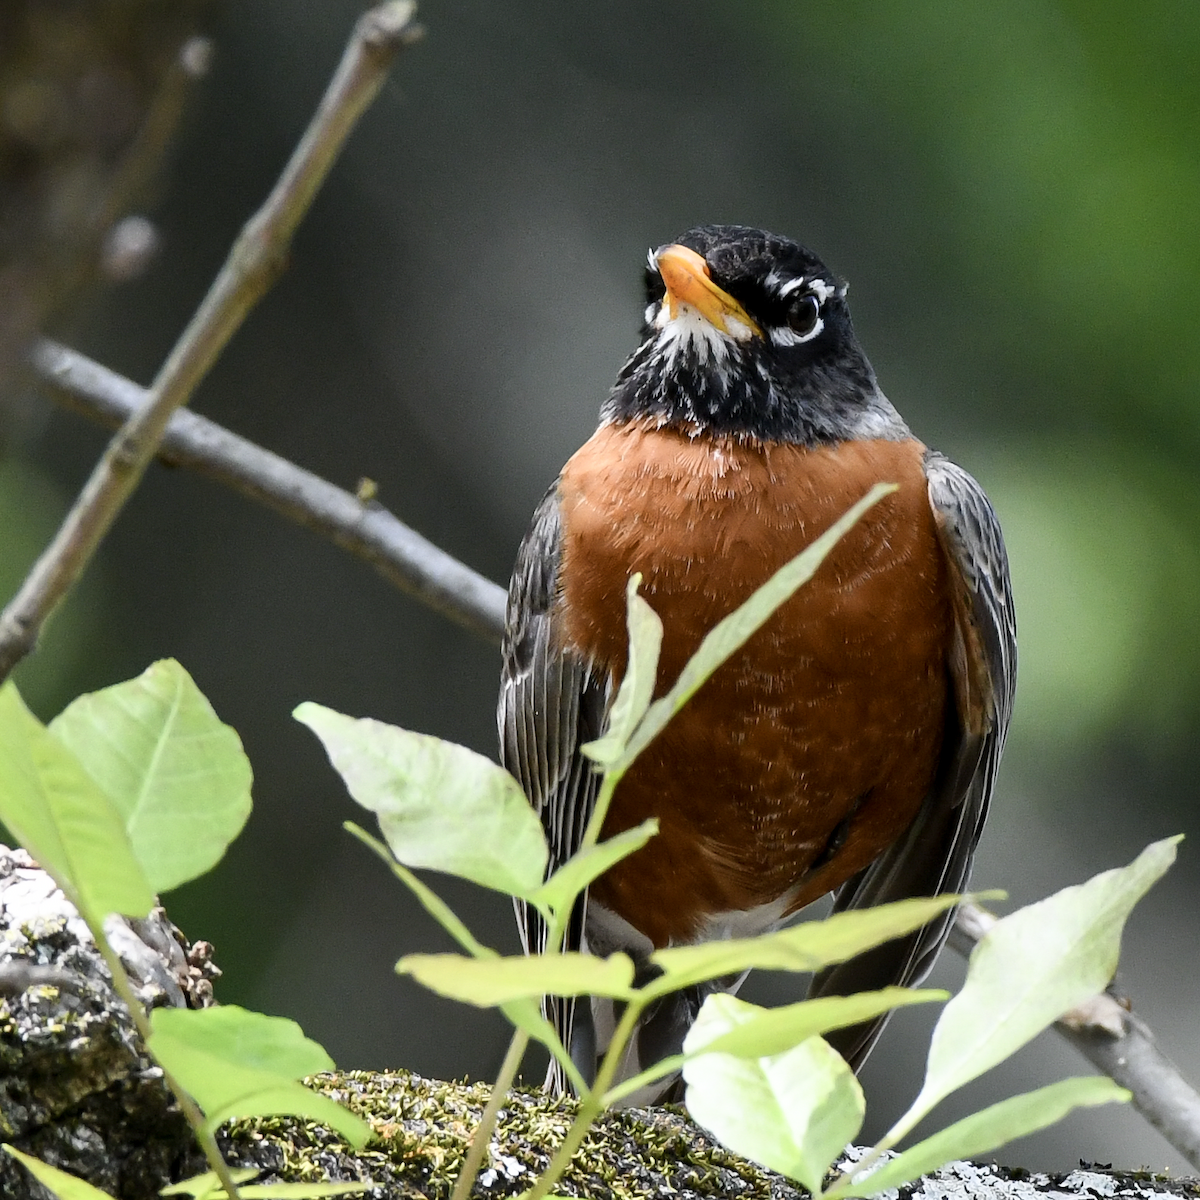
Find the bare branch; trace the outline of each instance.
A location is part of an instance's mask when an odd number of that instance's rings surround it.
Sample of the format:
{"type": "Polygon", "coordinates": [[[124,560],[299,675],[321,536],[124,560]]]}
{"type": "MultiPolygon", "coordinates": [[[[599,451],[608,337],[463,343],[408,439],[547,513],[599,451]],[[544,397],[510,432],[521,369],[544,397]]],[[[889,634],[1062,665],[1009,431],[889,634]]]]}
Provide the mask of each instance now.
{"type": "Polygon", "coordinates": [[[0,618],[0,681],[29,652],[47,618],[75,583],[154,456],[172,414],[186,402],[227,342],[282,269],[292,236],[357,119],[375,97],[398,50],[420,35],[412,19],[416,6],[408,0],[390,0],[360,18],[338,68],[313,119],[266,202],[245,226],[203,302],[167,359],[149,391],[149,399],[111,441],[62,526],[0,618]]]}
{"type": "MultiPolygon", "coordinates": [[[[182,409],[172,416],[157,454],[165,463],[190,469],[270,507],[282,515],[322,535],[369,563],[397,587],[496,645],[504,632],[505,590],[435,546],[374,501],[365,502],[312,473],[194,413],[182,409]]],[[[50,385],[56,399],[86,416],[114,427],[125,423],[148,402],[149,391],[76,352],[46,339],[36,345],[30,358],[37,375],[50,385]]]]}
{"type": "MultiPolygon", "coordinates": [[[[1132,1093],[1134,1107],[1193,1167],[1200,1168],[1200,1095],[1183,1077],[1176,1066],[1161,1052],[1150,1027],[1130,1010],[1127,1001],[1118,1000],[1111,992],[1104,992],[1072,1010],[1056,1023],[1055,1029],[1101,1071],[1132,1093]]],[[[975,904],[963,904],[959,910],[949,943],[965,957],[998,918],[975,904]]]]}

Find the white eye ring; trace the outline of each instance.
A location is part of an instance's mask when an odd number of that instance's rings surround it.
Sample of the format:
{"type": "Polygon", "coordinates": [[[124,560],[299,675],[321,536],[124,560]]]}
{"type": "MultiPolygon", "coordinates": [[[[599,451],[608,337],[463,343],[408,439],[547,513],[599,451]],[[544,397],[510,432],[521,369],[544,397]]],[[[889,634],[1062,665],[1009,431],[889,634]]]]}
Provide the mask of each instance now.
{"type": "Polygon", "coordinates": [[[820,334],[824,327],[824,319],[819,317],[809,332],[803,335],[786,326],[773,326],[768,329],[768,335],[773,344],[782,347],[790,347],[810,342],[820,334]]]}
{"type": "Polygon", "coordinates": [[[807,342],[818,336],[824,327],[822,300],[817,296],[811,293],[799,298],[795,303],[786,326],[771,327],[769,334],[772,342],[779,346],[793,346],[807,342]]]}

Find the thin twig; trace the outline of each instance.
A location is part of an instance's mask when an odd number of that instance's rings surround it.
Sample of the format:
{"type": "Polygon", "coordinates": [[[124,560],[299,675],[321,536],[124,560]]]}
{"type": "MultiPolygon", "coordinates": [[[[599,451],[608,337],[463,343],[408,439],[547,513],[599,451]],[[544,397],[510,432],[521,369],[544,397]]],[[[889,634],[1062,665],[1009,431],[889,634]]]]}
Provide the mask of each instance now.
{"type": "MultiPolygon", "coordinates": [[[[362,500],[314,474],[190,411],[182,410],[172,415],[157,456],[170,465],[188,468],[264,504],[293,521],[320,534],[369,563],[397,587],[485,639],[498,644],[504,630],[505,590],[432,544],[377,503],[362,500]]],[[[37,375],[50,386],[55,399],[83,415],[113,427],[122,424],[148,402],[148,390],[75,351],[45,339],[34,347],[30,361],[37,375]]]]}
{"type": "Polygon", "coordinates": [[[0,681],[31,650],[46,619],[74,585],[155,454],[172,414],[188,399],[237,328],[282,270],[291,238],[357,119],[376,95],[398,50],[419,36],[411,0],[390,0],[362,16],[314,117],[266,202],[244,227],[209,292],[165,362],[150,390],[150,400],[113,438],[57,534],[0,617],[0,681]]]}
{"type": "MultiPolygon", "coordinates": [[[[1096,1067],[1132,1093],[1132,1106],[1194,1167],[1200,1169],[1200,1096],[1159,1048],[1151,1028],[1110,992],[1101,993],[1066,1014],[1054,1025],[1057,1032],[1075,1047],[1096,1067]]],[[[966,957],[998,918],[976,904],[961,905],[948,943],[966,957]]]]}

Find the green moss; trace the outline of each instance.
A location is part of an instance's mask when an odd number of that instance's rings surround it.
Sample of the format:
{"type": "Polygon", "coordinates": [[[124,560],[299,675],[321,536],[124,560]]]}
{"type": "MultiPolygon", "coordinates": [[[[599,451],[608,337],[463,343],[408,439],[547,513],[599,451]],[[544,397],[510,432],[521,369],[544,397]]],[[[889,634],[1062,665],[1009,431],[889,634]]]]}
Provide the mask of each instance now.
{"type": "MultiPolygon", "coordinates": [[[[488,1086],[434,1081],[401,1071],[383,1074],[356,1072],[322,1075],[309,1082],[369,1122],[377,1138],[357,1156],[325,1127],[284,1117],[241,1120],[228,1126],[224,1138],[232,1161],[261,1167],[272,1175],[285,1180],[369,1180],[388,1189],[385,1194],[443,1200],[451,1191],[489,1094],[488,1086]]],[[[716,1145],[676,1107],[608,1113],[595,1125],[555,1192],[604,1200],[644,1200],[665,1196],[736,1196],[751,1200],[780,1200],[800,1194],[778,1178],[716,1145]]],[[[485,1197],[519,1195],[543,1172],[575,1116],[575,1100],[550,1097],[539,1090],[515,1090],[506,1104],[475,1194],[485,1197]]]]}

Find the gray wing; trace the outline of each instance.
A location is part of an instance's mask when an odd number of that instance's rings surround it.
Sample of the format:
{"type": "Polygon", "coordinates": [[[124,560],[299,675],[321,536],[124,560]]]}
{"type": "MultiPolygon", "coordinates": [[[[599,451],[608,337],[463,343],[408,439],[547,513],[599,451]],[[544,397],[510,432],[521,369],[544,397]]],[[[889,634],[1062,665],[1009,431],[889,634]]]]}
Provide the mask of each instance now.
{"type": "MultiPolygon", "coordinates": [[[[999,523],[983,490],[969,474],[936,452],[928,452],[925,464],[929,495],[954,585],[956,636],[951,661],[954,703],[947,726],[938,779],[906,835],[838,891],[834,911],[865,907],[900,899],[964,890],[989,804],[1012,710],[1016,677],[1016,631],[1007,558],[999,523]]],[[[809,996],[840,995],[887,986],[916,984],[928,974],[953,922],[953,912],[912,934],[815,976],[809,996]]],[[[857,1070],[882,1031],[885,1018],[831,1035],[830,1040],[857,1070]]]]}
{"type": "MultiPolygon", "coordinates": [[[[555,625],[561,538],[557,485],[545,495],[520,548],[509,590],[497,717],[502,765],[517,779],[542,820],[550,850],[549,873],[577,850],[595,802],[599,779],[591,763],[580,754],[579,746],[601,736],[608,700],[607,679],[600,681],[583,658],[563,649],[555,625]]],[[[526,953],[544,950],[547,930],[536,911],[517,901],[517,922],[526,953]]],[[[549,996],[544,1009],[566,1046],[571,1049],[575,1001],[549,996]]],[[[567,930],[566,949],[580,948],[585,900],[578,905],[567,930]]],[[[564,1082],[552,1064],[552,1081],[561,1092],[564,1082]]]]}

